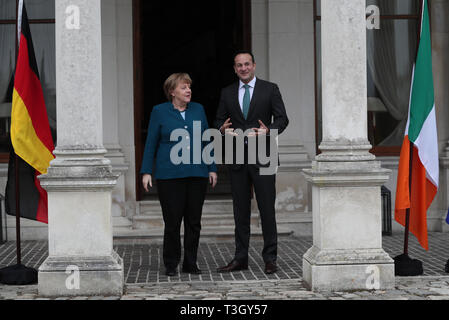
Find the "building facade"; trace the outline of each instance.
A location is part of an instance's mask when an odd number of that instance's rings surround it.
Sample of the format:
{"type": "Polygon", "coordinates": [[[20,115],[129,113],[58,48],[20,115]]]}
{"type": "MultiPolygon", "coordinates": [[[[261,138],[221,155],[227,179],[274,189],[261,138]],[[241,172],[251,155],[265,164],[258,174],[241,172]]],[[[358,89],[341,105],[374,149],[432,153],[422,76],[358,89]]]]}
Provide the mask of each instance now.
{"type": "MultiPolygon", "coordinates": [[[[82,163],[111,169],[105,177],[86,170],[83,183],[77,177],[67,181],[43,180],[50,193],[50,200],[60,205],[66,199],[87,199],[79,193],[88,189],[96,195],[105,194],[100,203],[110,203],[110,209],[99,209],[105,216],[110,210],[113,236],[118,237],[144,236],[156,238],[162,234],[162,220],[155,193],[145,194],[141,189],[139,172],[151,107],[163,101],[162,83],[171,72],[188,71],[194,80],[194,100],[205,106],[209,120],[213,121],[221,88],[235,80],[232,69],[232,52],[243,48],[252,50],[256,58],[258,77],[277,83],[281,90],[290,120],[289,128],[279,137],[280,165],[277,177],[277,212],[280,232],[293,233],[299,236],[317,234],[313,211],[320,202],[314,196],[313,170],[315,157],[324,151],[323,139],[329,136],[325,111],[324,85],[326,81],[325,62],[332,57],[321,55],[326,45],[335,41],[326,34],[324,12],[330,17],[332,12],[327,0],[261,0],[180,2],[175,6],[153,1],[128,0],[27,1],[27,7],[51,124],[57,133],[56,168],[68,173],[70,167],[83,167],[82,163]],[[69,73],[78,74],[80,67],[87,68],[84,77],[71,77],[69,73]],[[81,82],[76,88],[69,81],[81,82]],[[89,98],[76,95],[91,93],[89,98]]],[[[360,1],[338,0],[340,7],[333,8],[351,16],[353,8],[365,8],[366,38],[342,38],[342,48],[359,40],[367,47],[360,57],[366,64],[361,70],[367,107],[359,114],[344,105],[334,117],[346,117],[348,122],[338,132],[344,138],[361,129],[371,153],[383,168],[390,169],[391,173],[377,171],[382,177],[375,183],[377,192],[383,184],[391,191],[394,209],[397,169],[410,88],[411,71],[416,49],[420,11],[420,0],[376,0],[360,1]]],[[[448,207],[449,159],[449,130],[446,125],[449,116],[448,69],[449,21],[449,4],[444,0],[430,0],[434,76],[440,160],[440,185],[437,196],[428,213],[428,228],[432,231],[449,231],[445,219],[448,207]]],[[[7,45],[0,48],[1,69],[0,90],[2,124],[3,136],[8,136],[8,87],[14,67],[16,0],[4,0],[0,6],[0,37],[7,45]]],[[[219,173],[219,189],[209,192],[206,205],[204,232],[232,234],[232,205],[226,171],[223,167],[219,173]],[[214,223],[217,211],[221,213],[222,223],[214,223]]],[[[52,232],[47,226],[23,220],[22,239],[47,239],[52,232]]],[[[0,188],[6,186],[8,150],[4,143],[2,153],[0,188]]],[[[4,217],[8,238],[14,240],[14,218],[4,217]]],[[[338,74],[353,71],[353,66],[347,64],[347,70],[333,70],[338,83],[338,74]]],[[[98,240],[107,252],[111,244],[106,238],[98,240]]],[[[58,253],[57,241],[50,236],[50,245],[58,253]]],[[[393,232],[403,227],[393,221],[393,232]]],[[[110,264],[111,270],[121,263],[115,262],[110,264]]],[[[347,90],[344,86],[336,89],[347,90]]]]}

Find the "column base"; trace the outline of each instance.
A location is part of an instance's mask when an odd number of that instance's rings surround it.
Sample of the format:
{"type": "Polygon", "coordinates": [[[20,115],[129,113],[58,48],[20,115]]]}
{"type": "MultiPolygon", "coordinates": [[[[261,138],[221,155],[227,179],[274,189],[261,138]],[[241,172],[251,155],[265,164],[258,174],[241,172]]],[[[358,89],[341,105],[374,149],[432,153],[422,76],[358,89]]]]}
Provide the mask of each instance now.
{"type": "Polygon", "coordinates": [[[363,290],[378,290],[393,289],[395,284],[394,271],[394,262],[383,249],[332,250],[320,250],[314,246],[303,256],[303,278],[306,286],[313,291],[340,291],[363,290]]]}
{"type": "Polygon", "coordinates": [[[86,296],[122,296],[124,287],[124,273],[123,260],[118,254],[113,251],[111,256],[101,257],[48,257],[39,269],[38,280],[38,291],[40,296],[47,297],[63,297],[86,296]]]}

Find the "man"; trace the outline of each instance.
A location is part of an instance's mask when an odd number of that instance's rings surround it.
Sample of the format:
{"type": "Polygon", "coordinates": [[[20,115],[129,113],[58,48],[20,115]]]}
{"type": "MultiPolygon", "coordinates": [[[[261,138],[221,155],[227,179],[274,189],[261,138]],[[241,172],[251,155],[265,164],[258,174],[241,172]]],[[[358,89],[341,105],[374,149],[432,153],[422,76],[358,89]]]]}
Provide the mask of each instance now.
{"type": "MultiPolygon", "coordinates": [[[[244,132],[249,129],[253,130],[255,136],[269,136],[270,130],[278,130],[279,135],[285,130],[289,122],[281,95],[277,85],[255,77],[256,65],[253,53],[246,51],[241,51],[234,56],[234,70],[240,80],[222,90],[215,125],[223,134],[236,135],[235,129],[240,129],[244,132]]],[[[262,255],[265,265],[265,274],[271,274],[277,272],[277,231],[275,215],[275,204],[276,192],[275,188],[276,174],[264,175],[260,173],[261,166],[258,160],[255,165],[248,161],[248,155],[245,153],[245,164],[231,164],[230,171],[231,185],[233,200],[235,227],[235,243],[236,247],[234,259],[226,266],[219,268],[217,272],[229,272],[248,269],[248,253],[250,234],[251,197],[251,188],[253,185],[261,219],[264,244],[262,255]]],[[[244,152],[248,152],[247,141],[244,152]]]]}

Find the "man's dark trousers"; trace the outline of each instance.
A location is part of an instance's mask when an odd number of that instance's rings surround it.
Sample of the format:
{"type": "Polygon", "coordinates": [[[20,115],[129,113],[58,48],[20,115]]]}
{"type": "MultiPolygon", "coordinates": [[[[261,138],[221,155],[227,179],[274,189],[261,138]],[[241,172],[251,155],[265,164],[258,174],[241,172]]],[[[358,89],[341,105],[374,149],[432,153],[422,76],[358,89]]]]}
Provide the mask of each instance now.
{"type": "Polygon", "coordinates": [[[236,246],[235,259],[242,264],[248,264],[248,253],[250,238],[251,208],[251,187],[253,184],[260,215],[264,241],[264,247],[262,252],[262,256],[265,263],[270,262],[276,262],[277,256],[277,231],[275,215],[275,199],[276,195],[275,186],[276,175],[260,175],[258,166],[250,164],[246,164],[237,167],[231,166],[230,172],[234,210],[235,228],[235,240],[236,246]]]}

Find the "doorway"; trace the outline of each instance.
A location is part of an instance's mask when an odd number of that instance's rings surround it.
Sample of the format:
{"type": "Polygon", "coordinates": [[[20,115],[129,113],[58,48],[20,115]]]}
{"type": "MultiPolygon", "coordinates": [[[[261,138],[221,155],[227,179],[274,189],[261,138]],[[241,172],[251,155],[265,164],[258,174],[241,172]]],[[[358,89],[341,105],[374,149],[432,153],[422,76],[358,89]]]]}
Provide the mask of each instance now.
{"type": "MultiPolygon", "coordinates": [[[[134,34],[134,70],[136,173],[136,188],[137,200],[147,200],[156,198],[157,189],[153,187],[149,194],[144,193],[141,183],[140,168],[147,135],[147,131],[152,107],[166,101],[162,87],[164,82],[169,75],[176,72],[187,72],[193,80],[192,88],[193,94],[192,100],[204,105],[210,128],[213,124],[222,88],[237,80],[234,72],[232,59],[235,51],[251,49],[251,0],[231,0],[161,1],[153,1],[133,0],[134,34]]],[[[230,197],[230,185],[226,167],[219,166],[219,185],[213,190],[209,187],[207,198],[223,198],[230,197]]]]}

